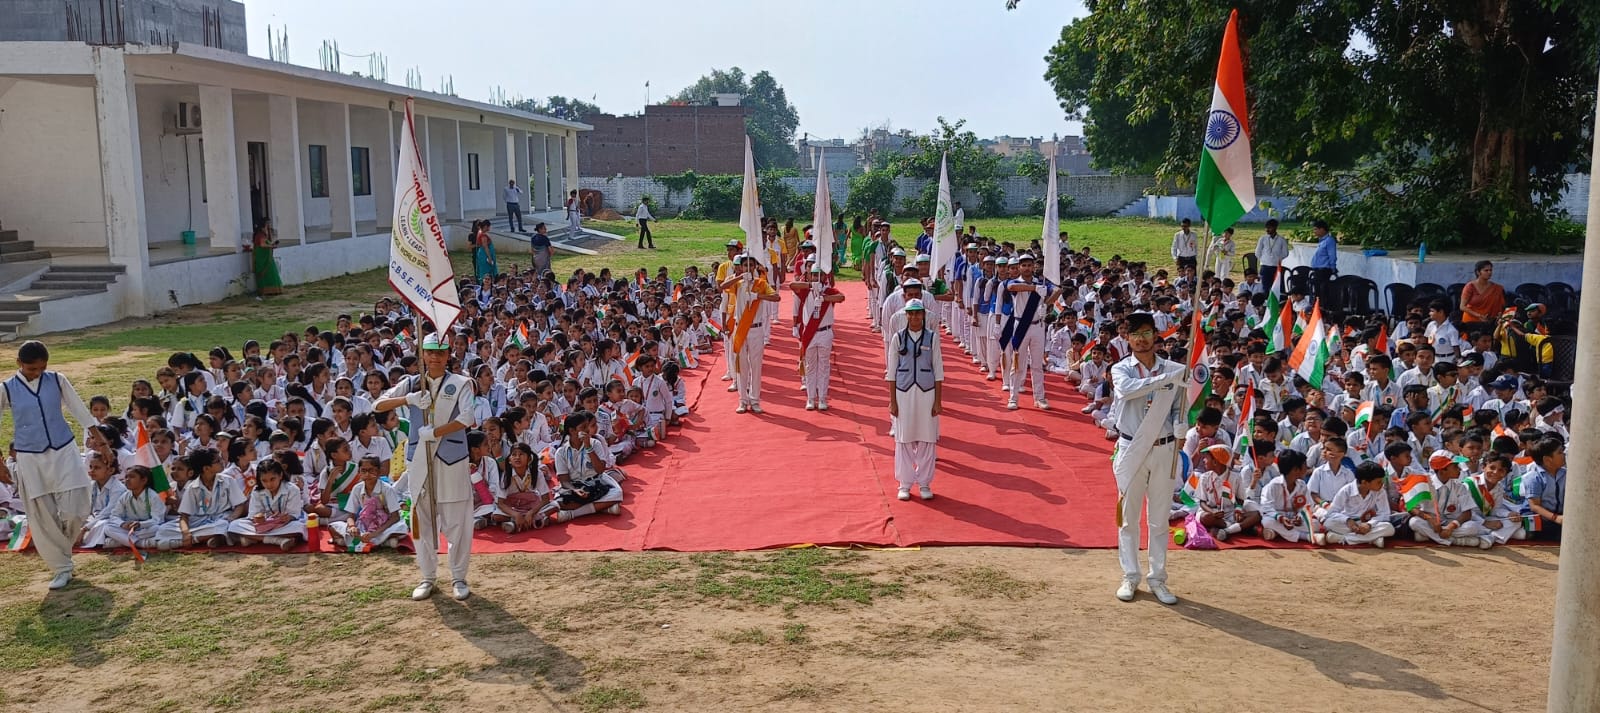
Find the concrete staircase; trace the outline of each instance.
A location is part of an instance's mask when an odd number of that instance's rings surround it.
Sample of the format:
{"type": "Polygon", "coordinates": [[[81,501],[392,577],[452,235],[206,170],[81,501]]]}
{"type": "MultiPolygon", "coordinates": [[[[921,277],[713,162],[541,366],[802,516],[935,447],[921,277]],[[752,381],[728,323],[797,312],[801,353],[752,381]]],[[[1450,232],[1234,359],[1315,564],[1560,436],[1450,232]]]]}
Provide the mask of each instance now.
{"type": "Polygon", "coordinates": [[[52,256],[47,251],[35,250],[35,244],[31,241],[21,240],[18,230],[0,230],[0,263],[14,263],[48,259],[52,256]]]}
{"type": "MultiPolygon", "coordinates": [[[[39,315],[45,302],[106,292],[124,272],[123,266],[103,265],[53,265],[37,277],[26,288],[11,294],[0,295],[0,342],[15,340],[34,318],[39,315]]],[[[30,334],[47,330],[48,325],[38,325],[47,329],[31,329],[30,334]]]]}

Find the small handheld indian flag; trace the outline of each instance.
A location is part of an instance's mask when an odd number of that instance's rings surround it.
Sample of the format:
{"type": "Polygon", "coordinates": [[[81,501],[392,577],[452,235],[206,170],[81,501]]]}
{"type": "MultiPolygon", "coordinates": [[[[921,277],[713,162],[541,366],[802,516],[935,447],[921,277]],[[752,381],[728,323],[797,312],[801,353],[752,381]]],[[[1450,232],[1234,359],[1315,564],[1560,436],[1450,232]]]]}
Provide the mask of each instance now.
{"type": "Polygon", "coordinates": [[[718,318],[714,317],[709,317],[705,323],[705,330],[708,335],[713,338],[721,338],[723,332],[723,328],[718,318]]]}
{"type": "Polygon", "coordinates": [[[1320,300],[1313,306],[1309,324],[1304,336],[1300,339],[1289,359],[1290,366],[1315,389],[1322,389],[1327,363],[1330,356],[1327,335],[1327,327],[1321,315],[1320,300]]]}
{"type": "Polygon", "coordinates": [[[1399,482],[1402,504],[1406,511],[1414,511],[1420,508],[1427,509],[1436,509],[1433,486],[1430,477],[1426,475],[1407,475],[1399,482]]]}
{"type": "Polygon", "coordinates": [[[21,552],[31,545],[31,534],[24,515],[10,516],[11,532],[6,545],[6,551],[21,552]]]}
{"type": "Polygon", "coordinates": [[[1363,401],[1358,407],[1354,423],[1355,427],[1360,428],[1364,427],[1371,421],[1375,406],[1373,401],[1363,401]]]}
{"type": "Polygon", "coordinates": [[[682,347],[678,350],[677,359],[681,367],[687,369],[693,369],[698,367],[698,359],[688,347],[682,347]]]}
{"type": "Polygon", "coordinates": [[[1188,365],[1189,369],[1189,380],[1187,386],[1187,422],[1192,425],[1196,422],[1199,414],[1212,392],[1211,372],[1208,363],[1210,354],[1204,331],[1198,327],[1202,317],[1196,312],[1194,319],[1196,326],[1194,339],[1188,365]]]}
{"type": "Polygon", "coordinates": [[[530,345],[531,341],[525,324],[519,323],[517,328],[508,341],[511,344],[519,348],[526,348],[530,345]]]}
{"type": "Polygon", "coordinates": [[[1248,115],[1238,28],[1238,14],[1236,9],[1230,15],[1223,39],[1211,104],[1204,127],[1204,144],[1196,186],[1196,204],[1213,231],[1222,231],[1232,226],[1256,205],[1248,115]]]}
{"type": "Polygon", "coordinates": [[[148,468],[151,473],[149,487],[155,492],[164,496],[172,488],[163,463],[157,455],[150,441],[148,432],[143,422],[135,422],[135,441],[134,464],[148,468]]]}

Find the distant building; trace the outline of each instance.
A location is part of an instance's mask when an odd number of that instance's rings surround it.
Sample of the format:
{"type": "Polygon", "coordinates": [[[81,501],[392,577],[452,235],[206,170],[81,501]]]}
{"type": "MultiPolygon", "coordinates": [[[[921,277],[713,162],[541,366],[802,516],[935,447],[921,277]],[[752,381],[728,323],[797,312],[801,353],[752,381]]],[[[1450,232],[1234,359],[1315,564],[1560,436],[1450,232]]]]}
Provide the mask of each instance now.
{"type": "MultiPolygon", "coordinates": [[[[736,104],[718,106],[679,105],[647,105],[643,114],[635,116],[592,115],[584,119],[594,128],[578,135],[579,173],[585,176],[646,176],[672,174],[692,170],[700,174],[730,174],[742,172],[745,129],[745,108],[736,104]]],[[[738,95],[716,95],[719,102],[738,99],[738,95]]]]}
{"type": "Polygon", "coordinates": [[[1007,157],[1016,157],[1030,153],[1041,153],[1041,138],[999,136],[985,146],[989,151],[1007,157]]]}
{"type": "Polygon", "coordinates": [[[904,129],[897,132],[892,132],[886,129],[880,128],[871,131],[857,142],[856,147],[859,162],[863,165],[873,165],[877,156],[884,153],[905,153],[905,146],[911,142],[913,134],[908,130],[904,129]]]}
{"type": "Polygon", "coordinates": [[[807,171],[816,171],[819,164],[823,165],[829,173],[845,173],[856,169],[859,165],[858,160],[857,147],[839,138],[825,140],[804,138],[795,143],[801,169],[807,171]]]}

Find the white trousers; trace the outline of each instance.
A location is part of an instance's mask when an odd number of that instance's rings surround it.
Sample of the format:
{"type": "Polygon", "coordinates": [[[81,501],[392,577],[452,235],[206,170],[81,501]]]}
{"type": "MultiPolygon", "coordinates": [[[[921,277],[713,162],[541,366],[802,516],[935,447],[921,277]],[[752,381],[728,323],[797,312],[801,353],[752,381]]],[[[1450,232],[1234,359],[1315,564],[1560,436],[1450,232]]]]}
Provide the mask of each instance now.
{"type": "Polygon", "coordinates": [[[1304,521],[1300,526],[1293,528],[1286,527],[1275,518],[1265,516],[1262,521],[1262,527],[1270,531],[1287,542],[1298,542],[1309,539],[1309,529],[1304,521]]]}
{"type": "Polygon", "coordinates": [[[868,287],[868,311],[870,324],[875,327],[879,327],[879,315],[881,304],[879,292],[881,288],[877,287],[868,287]]]}
{"type": "Polygon", "coordinates": [[[1327,531],[1340,535],[1346,544],[1367,544],[1382,538],[1393,537],[1396,531],[1393,525],[1386,521],[1377,521],[1370,523],[1372,526],[1370,531],[1364,534],[1357,534],[1350,529],[1348,520],[1324,522],[1327,531]]]}
{"type": "Polygon", "coordinates": [[[471,500],[466,500],[437,503],[437,518],[428,501],[427,493],[423,491],[414,503],[418,525],[415,541],[417,563],[423,581],[432,581],[437,577],[439,534],[443,533],[448,543],[448,564],[452,580],[466,581],[467,577],[473,532],[473,504],[471,500]]]}
{"type": "Polygon", "coordinates": [[[924,486],[931,484],[935,471],[937,443],[928,441],[902,442],[896,441],[895,446],[895,472],[896,478],[901,487],[924,486]]]}
{"type": "Polygon", "coordinates": [[[1011,399],[1016,400],[1021,391],[1025,377],[1031,372],[1032,381],[1031,388],[1035,401],[1045,401],[1044,339],[1040,333],[1042,325],[1033,325],[1025,335],[1008,367],[1006,374],[1007,382],[1011,388],[1011,399]]]}
{"type": "Polygon", "coordinates": [[[990,374],[1000,373],[1003,356],[999,341],[999,335],[1002,328],[991,315],[981,315],[979,327],[982,331],[983,349],[984,354],[983,361],[985,371],[990,374]]]}
{"type": "Polygon", "coordinates": [[[1495,544],[1505,544],[1515,537],[1521,527],[1521,518],[1498,518],[1501,526],[1491,530],[1485,525],[1486,534],[1479,537],[1488,536],[1492,538],[1495,544]]]}
{"type": "Polygon", "coordinates": [[[805,367],[804,390],[808,401],[825,401],[828,396],[828,389],[831,372],[831,354],[834,340],[833,329],[817,331],[806,351],[804,358],[805,367]]]}
{"type": "MultiPolygon", "coordinates": [[[[1438,544],[1445,545],[1452,545],[1450,538],[1444,537],[1434,529],[1428,521],[1418,517],[1410,517],[1409,524],[1411,529],[1438,544]]],[[[1467,521],[1458,526],[1452,537],[1475,537],[1487,535],[1488,531],[1478,521],[1467,521]]]]}
{"type": "MultiPolygon", "coordinates": [[[[1174,486],[1173,470],[1175,441],[1155,447],[1147,454],[1129,454],[1129,457],[1143,457],[1143,463],[1132,475],[1130,483],[1120,485],[1118,520],[1118,551],[1124,581],[1138,582],[1140,578],[1138,556],[1140,544],[1139,520],[1142,511],[1148,522],[1149,571],[1146,578],[1152,583],[1166,583],[1166,560],[1169,538],[1168,519],[1174,486]]],[[[1125,441],[1120,445],[1124,448],[1129,444],[1125,441]]]]}
{"type": "Polygon", "coordinates": [[[760,386],[763,362],[763,347],[765,338],[765,328],[752,328],[746,336],[742,350],[737,354],[738,368],[735,378],[741,404],[746,406],[760,403],[760,386]]]}
{"type": "Polygon", "coordinates": [[[73,571],[72,546],[91,513],[91,487],[87,485],[58,492],[35,494],[20,486],[26,482],[54,483],[66,481],[71,474],[84,472],[84,461],[75,447],[67,446],[42,453],[17,453],[14,477],[19,489],[18,495],[26,502],[28,532],[42,560],[57,574],[73,571]]]}
{"type": "Polygon", "coordinates": [[[723,335],[723,343],[726,366],[725,375],[729,378],[735,377],[735,360],[736,356],[732,347],[732,336],[733,324],[725,325],[726,330],[723,335]]]}

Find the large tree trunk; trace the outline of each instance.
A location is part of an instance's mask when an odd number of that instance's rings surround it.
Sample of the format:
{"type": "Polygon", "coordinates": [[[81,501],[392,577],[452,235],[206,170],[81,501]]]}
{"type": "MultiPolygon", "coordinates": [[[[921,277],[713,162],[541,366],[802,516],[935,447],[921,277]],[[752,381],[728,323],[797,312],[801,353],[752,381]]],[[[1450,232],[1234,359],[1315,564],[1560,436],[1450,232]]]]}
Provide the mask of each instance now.
{"type": "Polygon", "coordinates": [[[1488,190],[1506,189],[1511,197],[1523,206],[1531,205],[1529,169],[1526,154],[1526,142],[1514,129],[1503,126],[1503,122],[1494,122],[1487,116],[1489,112],[1485,111],[1475,135],[1472,155],[1471,176],[1471,191],[1475,194],[1488,190]]]}

